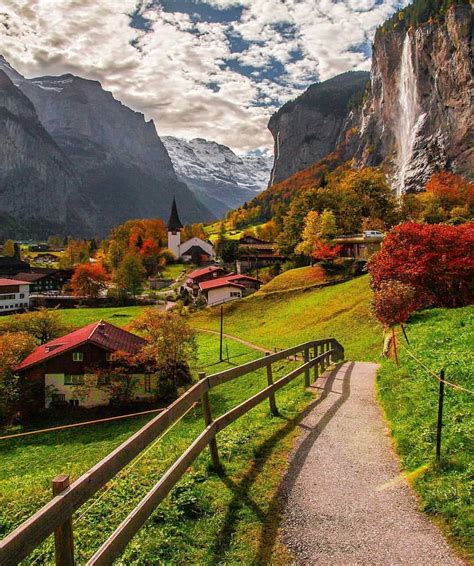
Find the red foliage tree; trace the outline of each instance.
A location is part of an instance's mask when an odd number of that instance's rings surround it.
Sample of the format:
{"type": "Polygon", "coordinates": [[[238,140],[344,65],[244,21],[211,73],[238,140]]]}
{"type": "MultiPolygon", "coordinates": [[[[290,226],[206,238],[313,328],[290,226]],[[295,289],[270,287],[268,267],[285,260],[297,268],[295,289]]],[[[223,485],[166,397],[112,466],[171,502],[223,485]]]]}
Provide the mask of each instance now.
{"type": "Polygon", "coordinates": [[[311,254],[312,258],[318,261],[324,261],[331,260],[337,257],[342,247],[338,245],[332,245],[328,244],[321,240],[316,242],[314,246],[311,254]]]}
{"type": "Polygon", "coordinates": [[[381,283],[374,293],[373,306],[374,312],[378,320],[385,326],[392,327],[397,324],[401,324],[407,321],[411,313],[415,310],[414,305],[415,289],[410,285],[405,284],[395,280],[389,280],[381,283]]]}
{"type": "Polygon", "coordinates": [[[76,267],[71,281],[71,285],[74,295],[79,296],[84,296],[90,298],[97,298],[102,290],[106,288],[106,282],[110,279],[104,268],[101,264],[97,263],[98,264],[81,264],[76,267]]]}
{"type": "Polygon", "coordinates": [[[385,281],[396,280],[413,287],[415,291],[413,304],[416,309],[430,306],[455,307],[474,303],[474,222],[455,226],[440,224],[431,225],[427,224],[407,223],[397,226],[386,236],[381,250],[370,260],[369,265],[374,290],[378,290],[385,281]]]}

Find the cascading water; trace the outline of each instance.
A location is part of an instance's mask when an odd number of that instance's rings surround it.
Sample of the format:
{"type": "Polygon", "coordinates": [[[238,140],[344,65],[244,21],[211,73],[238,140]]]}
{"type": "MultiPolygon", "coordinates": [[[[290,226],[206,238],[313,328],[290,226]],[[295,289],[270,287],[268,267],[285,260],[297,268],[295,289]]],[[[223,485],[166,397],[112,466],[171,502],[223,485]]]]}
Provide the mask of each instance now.
{"type": "Polygon", "coordinates": [[[417,82],[413,63],[411,43],[409,34],[407,33],[404,40],[402,55],[400,64],[399,87],[398,99],[399,105],[399,118],[396,133],[398,144],[398,155],[397,160],[398,172],[396,186],[396,193],[399,198],[405,191],[406,187],[406,179],[413,153],[416,137],[424,115],[420,115],[420,111],[418,101],[417,82]]]}

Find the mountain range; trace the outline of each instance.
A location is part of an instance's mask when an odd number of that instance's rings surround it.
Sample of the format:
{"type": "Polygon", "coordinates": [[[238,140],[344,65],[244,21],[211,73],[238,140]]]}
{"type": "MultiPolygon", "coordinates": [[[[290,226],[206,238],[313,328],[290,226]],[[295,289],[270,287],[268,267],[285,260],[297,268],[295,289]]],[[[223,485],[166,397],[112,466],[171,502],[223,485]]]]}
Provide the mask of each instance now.
{"type": "MultiPolygon", "coordinates": [[[[307,171],[298,178],[308,183],[315,170],[319,176],[322,169],[352,160],[353,167],[380,166],[384,170],[395,193],[399,196],[406,192],[421,192],[428,178],[438,170],[450,170],[472,179],[474,174],[474,160],[472,94],[474,83],[472,69],[472,48],[473,42],[472,7],[467,0],[416,0],[411,5],[396,14],[379,28],[374,40],[370,75],[364,72],[348,72],[309,87],[305,93],[285,105],[271,117],[268,126],[274,138],[275,158],[270,185],[276,187],[283,182],[281,193],[287,194],[289,185],[297,187],[298,181],[291,181],[291,174],[307,171]],[[324,163],[322,168],[316,165],[321,159],[324,163]]],[[[258,202],[275,198],[279,190],[269,189],[268,199],[264,193],[258,202]]]]}
{"type": "Polygon", "coordinates": [[[0,116],[7,143],[0,143],[0,211],[3,221],[0,236],[31,237],[44,237],[51,233],[72,234],[76,236],[105,236],[113,226],[131,218],[167,217],[175,195],[184,222],[211,220],[214,216],[177,177],[167,152],[156,131],[153,121],[146,121],[143,115],[130,109],[118,101],[97,82],[70,75],[50,76],[27,79],[14,70],[2,56],[0,60],[1,93],[0,116]]]}
{"type": "Polygon", "coordinates": [[[185,183],[205,206],[218,218],[224,217],[227,211],[238,207],[253,198],[268,186],[273,157],[257,156],[238,156],[227,146],[200,138],[193,139],[189,141],[165,135],[162,140],[168,152],[179,180],[185,183]]]}

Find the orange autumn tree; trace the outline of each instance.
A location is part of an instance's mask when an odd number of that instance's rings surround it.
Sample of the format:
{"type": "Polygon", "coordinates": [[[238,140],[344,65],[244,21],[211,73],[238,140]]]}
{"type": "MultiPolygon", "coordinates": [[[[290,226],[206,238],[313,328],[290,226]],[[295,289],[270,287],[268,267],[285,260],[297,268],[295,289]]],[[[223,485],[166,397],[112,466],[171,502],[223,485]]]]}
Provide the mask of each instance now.
{"type": "Polygon", "coordinates": [[[106,284],[109,279],[109,276],[106,272],[102,264],[79,264],[75,270],[71,282],[74,296],[83,296],[92,299],[97,298],[101,292],[106,288],[106,284]]]}
{"type": "Polygon", "coordinates": [[[474,184],[466,180],[462,177],[453,173],[447,172],[438,172],[431,176],[426,184],[425,189],[426,193],[433,195],[439,199],[441,205],[445,208],[450,208],[454,206],[462,206],[466,205],[471,206],[474,204],[474,184]]]}

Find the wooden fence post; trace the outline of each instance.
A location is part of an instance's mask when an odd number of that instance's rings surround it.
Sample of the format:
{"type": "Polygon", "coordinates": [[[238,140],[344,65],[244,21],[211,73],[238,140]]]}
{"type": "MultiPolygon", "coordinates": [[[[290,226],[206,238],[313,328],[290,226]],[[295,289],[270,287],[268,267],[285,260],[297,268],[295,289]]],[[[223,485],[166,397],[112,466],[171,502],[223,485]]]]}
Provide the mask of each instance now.
{"type": "MultiPolygon", "coordinates": [[[[314,379],[315,383],[318,378],[318,369],[319,363],[315,363],[314,366],[314,379]]],[[[314,357],[315,359],[318,355],[318,346],[314,346],[314,357]]]]}
{"type": "MultiPolygon", "coordinates": [[[[202,401],[203,414],[204,420],[206,427],[212,423],[212,416],[208,392],[209,391],[205,390],[201,397],[202,401]]],[[[210,440],[209,444],[209,448],[212,462],[214,469],[220,469],[220,464],[217,445],[216,439],[215,437],[210,440]]],[[[206,376],[205,372],[198,372],[199,380],[203,380],[206,376]]]]}
{"type": "MultiPolygon", "coordinates": [[[[276,416],[278,415],[278,410],[276,404],[275,394],[271,393],[269,396],[269,400],[270,410],[271,415],[276,416]]],[[[272,366],[271,362],[267,364],[267,383],[269,386],[273,384],[272,366]]],[[[266,356],[270,355],[267,351],[266,356]]]]}
{"type": "MultiPolygon", "coordinates": [[[[306,368],[304,372],[304,383],[306,388],[310,386],[310,369],[306,368]]],[[[309,362],[310,360],[309,352],[309,348],[305,348],[304,351],[304,362],[305,364],[309,362]]]]}
{"type": "MultiPolygon", "coordinates": [[[[70,516],[54,531],[55,551],[55,561],[57,566],[74,566],[74,548],[73,537],[72,516],[70,516]]],[[[52,480],[52,486],[53,496],[57,496],[70,487],[70,479],[68,475],[59,475],[52,480]]]]}

